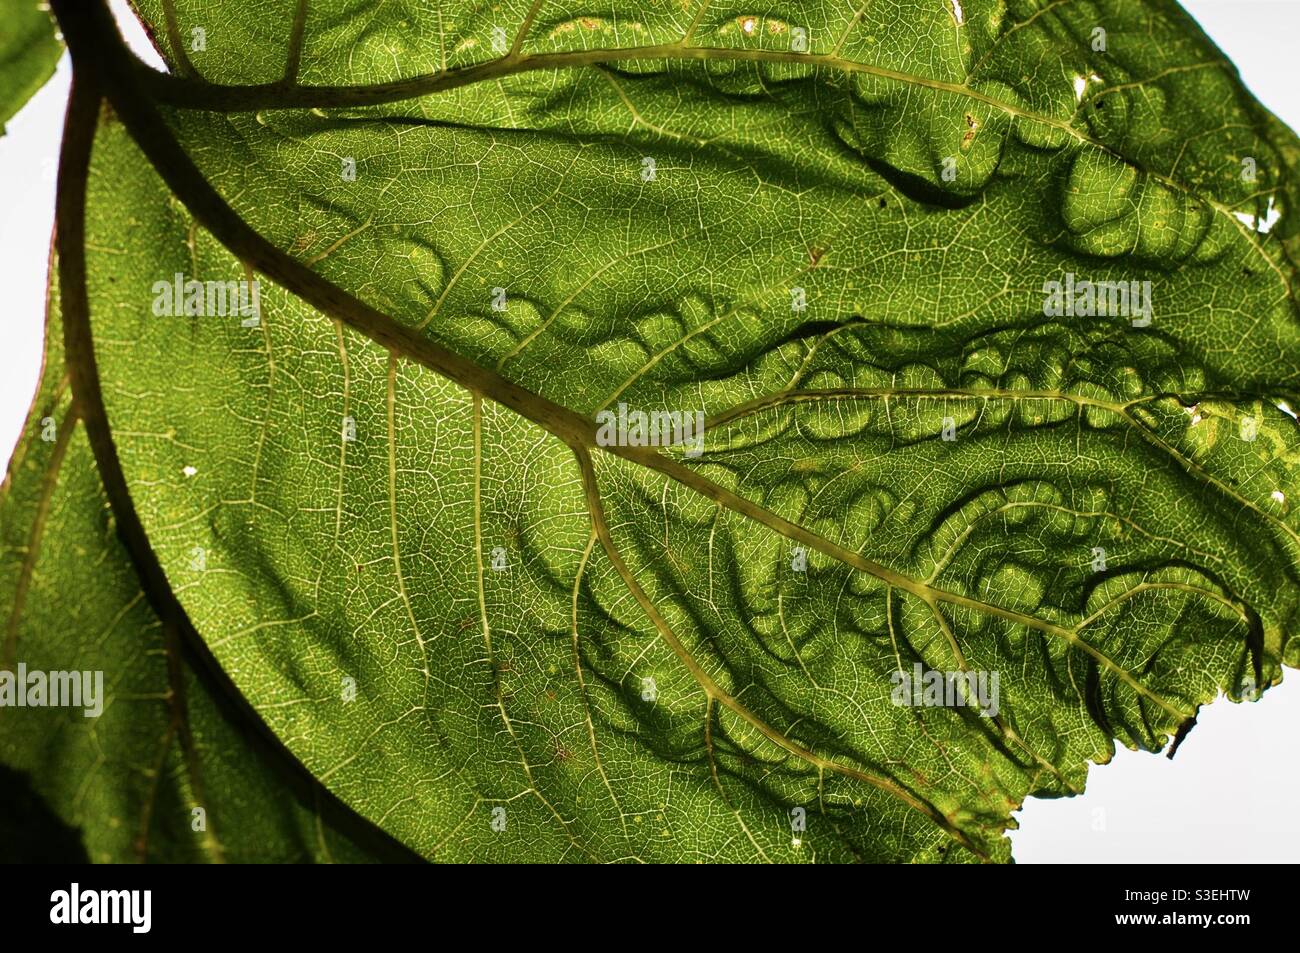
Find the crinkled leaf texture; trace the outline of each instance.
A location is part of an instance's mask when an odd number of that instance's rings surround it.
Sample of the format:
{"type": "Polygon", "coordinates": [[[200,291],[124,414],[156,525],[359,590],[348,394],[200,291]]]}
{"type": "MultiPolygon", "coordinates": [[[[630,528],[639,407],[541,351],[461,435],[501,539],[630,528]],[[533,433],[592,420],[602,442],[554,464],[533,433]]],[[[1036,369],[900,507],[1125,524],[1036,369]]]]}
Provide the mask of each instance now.
{"type": "MultiPolygon", "coordinates": [[[[139,11],[183,82],[151,79],[167,128],[236,213],[285,253],[415,333],[524,389],[516,406],[262,280],[259,318],[154,315],[155,281],[239,281],[251,274],[164,184],[110,109],[101,117],[88,189],[89,302],[104,401],[130,494],[174,593],[223,674],[323,788],[418,854],[444,861],[961,861],[1009,859],[1005,830],[1025,796],[1074,794],[1119,743],[1159,751],[1221,692],[1240,701],[1300,662],[1300,432],[1287,408],[1300,406],[1296,137],[1253,100],[1223,57],[1173,2],[629,3],[371,4],[142,0],[139,11]],[[618,408],[705,413],[704,448],[623,453],[594,441],[596,412],[618,408]],[[998,673],[999,710],[895,704],[893,678],[922,669],[998,673]],[[1150,324],[1125,314],[1045,316],[1045,283],[1077,279],[1150,283],[1150,324]]],[[[74,432],[52,448],[30,441],[5,504],[8,586],[25,593],[9,635],[19,658],[93,651],[129,634],[131,650],[105,658],[127,747],[157,750],[165,709],[134,703],[167,651],[108,532],[88,453],[74,432]],[[91,562],[99,595],[71,597],[91,562]]],[[[81,797],[85,774],[36,758],[4,711],[0,751],[100,840],[110,811],[81,797]]],[[[157,755],[172,802],[231,797],[250,772],[237,739],[219,739],[223,782],[188,788],[178,748],[157,755]]],[[[105,796],[138,800],[139,773],[104,748],[95,764],[105,796]]],[[[62,401],[60,357],[52,353],[33,424],[62,401]]],[[[293,841],[305,818],[291,809],[263,823],[269,844],[293,841]]],[[[172,828],[168,850],[202,853],[172,828]]]]}

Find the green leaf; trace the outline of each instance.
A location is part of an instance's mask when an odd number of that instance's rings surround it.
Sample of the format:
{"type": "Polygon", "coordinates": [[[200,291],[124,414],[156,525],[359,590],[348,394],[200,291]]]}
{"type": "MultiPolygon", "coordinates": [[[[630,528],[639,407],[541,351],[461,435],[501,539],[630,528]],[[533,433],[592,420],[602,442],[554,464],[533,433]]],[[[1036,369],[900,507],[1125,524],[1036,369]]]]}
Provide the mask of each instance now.
{"type": "Polygon", "coordinates": [[[20,661],[27,671],[88,673],[99,688],[78,707],[16,707],[0,709],[1,812],[15,826],[0,838],[0,860],[49,861],[56,848],[61,859],[85,858],[97,862],[326,861],[407,860],[406,852],[349,812],[296,765],[193,652],[188,651],[176,626],[156,616],[116,532],[64,371],[57,304],[51,310],[44,380],[6,478],[0,510],[0,588],[9,607],[0,648],[0,667],[14,673],[20,661]]]}
{"type": "Polygon", "coordinates": [[[0,36],[0,135],[5,125],[51,77],[63,49],[62,43],[56,38],[54,26],[46,5],[35,0],[0,0],[0,20],[6,25],[0,36]]]}
{"type": "Polygon", "coordinates": [[[338,798],[420,854],[439,860],[851,861],[1007,860],[1011,813],[1027,796],[1075,794],[1116,743],[1159,751],[1217,696],[1252,697],[1300,661],[1300,519],[1296,270],[1297,139],[1255,102],[1197,27],[1173,3],[996,3],[792,6],[502,4],[413,10],[285,3],[278,18],[228,1],[141,7],[181,78],[126,72],[113,48],[98,79],[114,108],[99,128],[88,185],[87,282],[102,400],[145,547],[215,660],[289,750],[338,798]],[[705,415],[703,448],[604,445],[599,413],[620,408],[705,415]],[[172,314],[166,290],[180,280],[240,283],[261,270],[258,314],[172,314]],[[1130,312],[1047,314],[1051,282],[1137,282],[1130,312]],[[897,704],[915,669],[980,676],[985,704],[897,704]]]}

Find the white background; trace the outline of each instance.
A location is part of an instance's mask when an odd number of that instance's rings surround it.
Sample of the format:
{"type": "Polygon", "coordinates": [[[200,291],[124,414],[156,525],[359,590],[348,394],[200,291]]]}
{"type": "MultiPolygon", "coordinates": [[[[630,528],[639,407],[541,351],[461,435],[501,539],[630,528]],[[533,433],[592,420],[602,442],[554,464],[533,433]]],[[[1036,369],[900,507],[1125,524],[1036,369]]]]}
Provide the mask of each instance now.
{"type": "MultiPolygon", "coordinates": [[[[1121,749],[1110,765],[1092,770],[1086,793],[1071,799],[1030,800],[1019,815],[1021,829],[1011,833],[1019,862],[1300,861],[1300,673],[1290,671],[1285,684],[1269,691],[1259,704],[1231,704],[1224,699],[1202,710],[1200,721],[1174,759],[1121,749]]],[[[0,453],[5,464],[18,437],[38,378],[49,238],[53,221],[55,164],[70,71],[65,57],[55,77],[10,124],[0,143],[0,283],[6,289],[0,367],[0,453]]],[[[1254,95],[1294,129],[1300,130],[1300,79],[1297,75],[1297,43],[1300,39],[1300,0],[1185,0],[1184,5],[1237,66],[1254,95]]],[[[129,39],[140,54],[159,66],[137,25],[129,39]]],[[[133,25],[118,8],[119,21],[133,25]]]]}

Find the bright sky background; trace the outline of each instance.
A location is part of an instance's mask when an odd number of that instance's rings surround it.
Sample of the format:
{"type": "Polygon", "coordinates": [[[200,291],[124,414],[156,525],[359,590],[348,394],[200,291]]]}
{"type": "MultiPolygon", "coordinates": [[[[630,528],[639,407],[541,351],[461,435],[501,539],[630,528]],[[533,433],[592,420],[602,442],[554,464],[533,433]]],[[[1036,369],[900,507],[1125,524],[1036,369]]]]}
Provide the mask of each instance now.
{"type": "MultiPolygon", "coordinates": [[[[1011,833],[1019,862],[1300,862],[1300,730],[1300,673],[1291,670],[1284,685],[1269,691],[1262,703],[1236,705],[1223,701],[1203,709],[1197,726],[1172,762],[1158,755],[1120,750],[1111,765],[1092,771],[1084,796],[1051,801],[1031,799],[1019,815],[1021,830],[1011,833]]],[[[69,68],[66,56],[53,80],[10,122],[7,135],[0,139],[0,282],[6,290],[3,345],[0,349],[0,460],[6,463],[20,432],[39,373],[48,248],[53,218],[55,169],[63,107],[68,92],[69,68]]],[[[1295,45],[1300,38],[1300,0],[1184,0],[1184,5],[1237,66],[1254,95],[1294,129],[1300,130],[1300,83],[1295,45]]],[[[136,23],[127,38],[140,55],[161,66],[136,23]]],[[[121,0],[114,0],[120,22],[128,22],[121,0]]]]}

